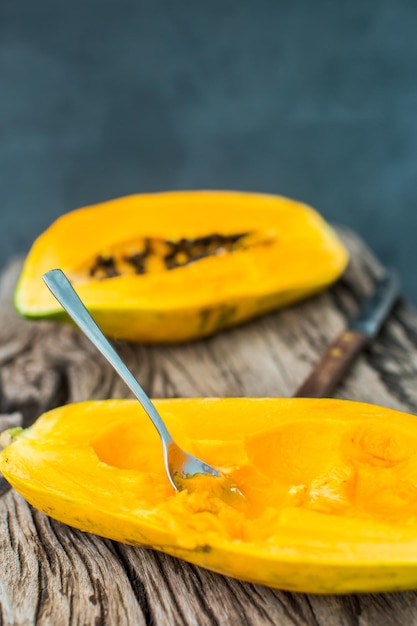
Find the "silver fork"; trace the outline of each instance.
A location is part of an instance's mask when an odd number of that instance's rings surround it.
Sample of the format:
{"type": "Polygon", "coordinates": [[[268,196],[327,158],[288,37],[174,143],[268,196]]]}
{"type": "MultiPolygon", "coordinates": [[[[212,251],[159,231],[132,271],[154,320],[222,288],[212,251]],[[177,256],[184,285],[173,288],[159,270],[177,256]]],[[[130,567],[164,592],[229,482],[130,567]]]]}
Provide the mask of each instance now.
{"type": "MultiPolygon", "coordinates": [[[[224,476],[216,469],[185,451],[176,444],[155,407],[139,383],[105,337],[77,294],[63,271],[59,269],[52,269],[42,276],[49,289],[69,315],[84,333],[109,362],[134,394],[153,423],[162,441],[165,468],[170,482],[177,491],[187,488],[187,480],[201,474],[202,475],[220,478],[224,476]]],[[[237,491],[232,486],[232,491],[237,491]]]]}

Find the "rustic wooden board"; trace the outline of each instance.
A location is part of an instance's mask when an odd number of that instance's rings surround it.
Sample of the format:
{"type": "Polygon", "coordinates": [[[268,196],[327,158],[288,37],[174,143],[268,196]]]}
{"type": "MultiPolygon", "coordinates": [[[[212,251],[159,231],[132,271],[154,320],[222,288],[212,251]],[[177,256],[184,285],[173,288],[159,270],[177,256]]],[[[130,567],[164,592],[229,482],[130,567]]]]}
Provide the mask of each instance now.
{"type": "MultiPolygon", "coordinates": [[[[320,626],[417,625],[417,596],[414,592],[352,596],[317,596],[289,593],[241,582],[212,573],[155,551],[133,548],[72,529],[34,510],[3,481],[0,485],[0,626],[36,624],[59,626],[89,624],[142,625],[305,625],[320,626]]],[[[205,341],[182,346],[163,347],[114,344],[152,397],[201,396],[291,396],[330,341],[343,329],[348,317],[355,313],[359,300],[370,291],[382,268],[362,242],[350,232],[341,233],[352,253],[352,261],[344,277],[328,291],[306,301],[205,341]]],[[[21,422],[28,426],[41,412],[63,403],[91,398],[128,397],[129,393],[94,347],[74,328],[46,323],[30,323],[19,318],[13,311],[12,294],[21,265],[17,260],[4,272],[0,288],[0,429],[21,422]]],[[[374,345],[359,360],[335,395],[339,397],[366,401],[417,413],[417,316],[408,305],[400,301],[374,345]]]]}

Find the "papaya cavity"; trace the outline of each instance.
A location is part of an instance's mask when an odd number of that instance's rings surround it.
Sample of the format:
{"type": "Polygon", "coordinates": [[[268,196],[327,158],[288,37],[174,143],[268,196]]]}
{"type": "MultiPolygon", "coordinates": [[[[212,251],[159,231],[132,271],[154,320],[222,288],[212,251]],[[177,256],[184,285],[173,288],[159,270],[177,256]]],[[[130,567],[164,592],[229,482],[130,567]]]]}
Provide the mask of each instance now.
{"type": "Polygon", "coordinates": [[[132,242],[123,242],[97,254],[92,261],[86,263],[73,274],[75,282],[92,278],[100,280],[135,274],[140,275],[151,272],[172,271],[212,256],[220,256],[238,251],[250,250],[254,246],[269,245],[275,238],[274,233],[253,233],[221,234],[217,233],[199,237],[191,238],[182,237],[176,240],[168,240],[148,236],[132,242]]]}

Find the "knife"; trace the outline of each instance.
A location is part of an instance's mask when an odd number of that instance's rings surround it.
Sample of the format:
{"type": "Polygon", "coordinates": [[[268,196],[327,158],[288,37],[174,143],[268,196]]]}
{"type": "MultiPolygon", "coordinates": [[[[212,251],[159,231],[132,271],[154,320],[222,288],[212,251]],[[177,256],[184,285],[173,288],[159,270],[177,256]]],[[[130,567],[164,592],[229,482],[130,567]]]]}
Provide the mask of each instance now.
{"type": "Polygon", "coordinates": [[[330,397],[336,387],[360,353],[368,346],[378,333],[388,316],[399,295],[399,281],[395,272],[389,269],[378,282],[373,293],[362,303],[358,315],[350,322],[348,326],[330,345],[308,376],[296,391],[293,397],[330,397]]]}

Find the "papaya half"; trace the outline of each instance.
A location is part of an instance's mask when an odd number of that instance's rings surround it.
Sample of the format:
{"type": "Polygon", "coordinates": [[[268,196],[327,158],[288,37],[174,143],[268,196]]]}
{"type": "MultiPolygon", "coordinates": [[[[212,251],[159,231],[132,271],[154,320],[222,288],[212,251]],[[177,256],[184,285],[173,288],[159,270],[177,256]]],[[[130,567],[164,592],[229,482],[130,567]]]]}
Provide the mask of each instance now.
{"type": "Polygon", "coordinates": [[[301,203],[282,197],[251,193],[216,191],[184,191],[134,195],[69,212],[58,219],[35,241],[26,259],[15,293],[15,304],[19,314],[32,319],[41,318],[69,321],[68,317],[42,282],[42,274],[58,266],[67,274],[83,301],[105,333],[110,337],[143,342],[180,342],[206,336],[322,290],[341,275],[348,261],[348,253],[336,234],[315,210],[301,203]]]}
{"type": "Polygon", "coordinates": [[[417,588],[417,422],[415,416],[369,404],[334,399],[239,399],[155,400],[156,405],[178,444],[221,470],[244,493],[244,506],[237,507],[205,488],[174,492],[166,476],[159,437],[138,403],[130,400],[91,401],[59,407],[41,416],[35,424],[26,430],[15,429],[2,435],[5,446],[0,455],[0,470],[8,481],[30,503],[48,515],[80,529],[129,544],[157,549],[214,571],[248,581],[293,591],[323,593],[373,592],[417,588]]]}

